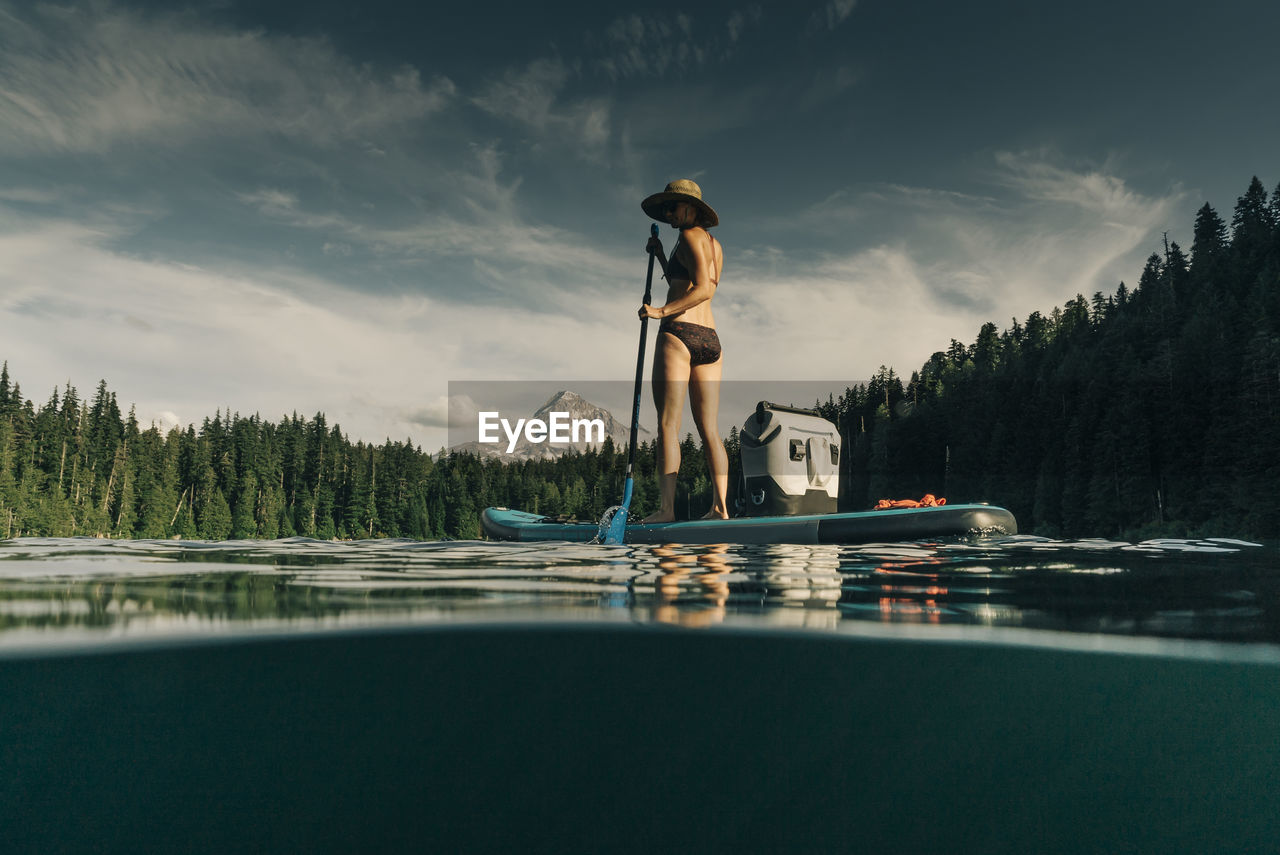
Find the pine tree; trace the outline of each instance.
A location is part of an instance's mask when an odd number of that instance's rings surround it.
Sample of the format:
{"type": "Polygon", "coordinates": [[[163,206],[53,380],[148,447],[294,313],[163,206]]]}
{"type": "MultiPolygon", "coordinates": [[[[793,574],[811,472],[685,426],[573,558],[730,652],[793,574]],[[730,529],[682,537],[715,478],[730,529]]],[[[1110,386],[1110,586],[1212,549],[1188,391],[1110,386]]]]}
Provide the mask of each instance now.
{"type": "Polygon", "coordinates": [[[867,490],[869,496],[874,497],[873,501],[883,498],[893,498],[892,468],[889,453],[889,437],[891,429],[890,410],[886,404],[879,404],[875,410],[875,415],[871,433],[869,454],[867,462],[868,481],[867,490]]]}
{"type": "Polygon", "coordinates": [[[1260,270],[1265,259],[1271,248],[1274,227],[1271,211],[1267,204],[1267,194],[1260,180],[1255,176],[1243,196],[1238,199],[1232,222],[1231,251],[1235,265],[1235,274],[1238,281],[1250,279],[1255,272],[1260,270]]]}
{"type": "Polygon", "coordinates": [[[1228,241],[1226,225],[1210,205],[1206,202],[1197,213],[1193,235],[1191,267],[1190,272],[1193,285],[1198,286],[1201,290],[1218,279],[1224,274],[1228,256],[1228,241]]]}
{"type": "Polygon", "coordinates": [[[199,512],[198,525],[198,537],[207,540],[220,540],[228,538],[231,534],[233,525],[231,509],[221,489],[212,483],[199,512]]]}
{"type": "Polygon", "coordinates": [[[253,472],[246,472],[241,478],[237,487],[235,505],[231,515],[231,529],[230,536],[234,539],[249,539],[260,535],[256,512],[256,507],[258,496],[258,482],[253,472]]]}

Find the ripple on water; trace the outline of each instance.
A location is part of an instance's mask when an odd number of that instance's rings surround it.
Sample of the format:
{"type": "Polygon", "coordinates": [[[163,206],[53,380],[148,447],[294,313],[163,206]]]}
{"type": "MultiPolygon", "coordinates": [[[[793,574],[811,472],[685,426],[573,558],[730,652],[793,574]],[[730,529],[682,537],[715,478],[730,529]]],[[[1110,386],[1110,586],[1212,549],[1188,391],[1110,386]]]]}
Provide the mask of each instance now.
{"type": "Polygon", "coordinates": [[[910,631],[941,638],[945,630],[1030,630],[1116,638],[1124,636],[1274,645],[1280,640],[1280,551],[1275,546],[1228,538],[1157,539],[1133,543],[1094,538],[1071,540],[1019,536],[850,545],[665,545],[517,544],[480,541],[420,542],[399,539],[335,542],[305,538],[224,542],[26,538],[0,542],[0,647],[33,634],[45,639],[84,634],[97,638],[361,626],[467,620],[597,620],[706,626],[732,624],[841,632],[910,631]]]}

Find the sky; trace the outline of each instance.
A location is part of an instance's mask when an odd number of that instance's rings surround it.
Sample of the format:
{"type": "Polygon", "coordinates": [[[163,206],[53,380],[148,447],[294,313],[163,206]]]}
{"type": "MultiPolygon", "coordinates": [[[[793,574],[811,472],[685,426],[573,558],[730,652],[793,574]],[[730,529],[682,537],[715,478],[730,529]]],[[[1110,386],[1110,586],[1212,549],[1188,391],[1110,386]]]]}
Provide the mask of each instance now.
{"type": "Polygon", "coordinates": [[[1271,190],[1279,179],[1279,4],[1268,2],[892,2],[888,0],[666,4],[549,3],[509,5],[253,1],[0,3],[0,359],[37,405],[69,382],[87,396],[102,378],[144,425],[196,425],[219,410],[266,417],[323,412],[353,440],[410,439],[430,450],[445,443],[450,382],[629,380],[634,372],[649,223],[638,203],[674,178],[694,178],[718,213],[726,264],[713,306],[725,353],[725,380],[860,382],[886,364],[905,377],[953,339],[971,343],[984,322],[1003,328],[1076,297],[1133,283],[1164,232],[1189,249],[1194,212],[1207,200],[1226,220],[1254,174],[1271,190]]]}

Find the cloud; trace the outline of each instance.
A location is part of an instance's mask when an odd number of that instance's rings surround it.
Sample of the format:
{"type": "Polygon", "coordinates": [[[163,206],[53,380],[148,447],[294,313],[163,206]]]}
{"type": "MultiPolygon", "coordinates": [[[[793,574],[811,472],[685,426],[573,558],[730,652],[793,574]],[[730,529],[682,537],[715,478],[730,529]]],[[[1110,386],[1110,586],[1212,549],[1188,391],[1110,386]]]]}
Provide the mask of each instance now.
{"type": "Polygon", "coordinates": [[[551,109],[568,76],[568,69],[559,59],[540,59],[534,61],[522,70],[508,70],[500,79],[489,84],[486,90],[473,98],[473,102],[488,112],[541,128],[551,121],[551,109]]]}
{"type": "Polygon", "coordinates": [[[766,246],[728,258],[717,302],[717,319],[734,365],[726,364],[726,376],[779,376],[782,371],[800,372],[795,376],[865,376],[884,363],[907,375],[952,338],[970,342],[983,322],[1002,324],[1097,291],[1112,293],[1121,279],[1133,280],[1182,197],[1177,192],[1153,197],[1136,192],[1117,176],[1095,169],[1072,170],[1038,154],[1000,154],[991,195],[889,185],[831,195],[806,211],[769,226],[791,249],[766,246]],[[870,246],[845,253],[803,252],[781,232],[784,226],[823,238],[824,245],[835,245],[831,237],[850,230],[865,236],[878,226],[881,237],[870,246]],[[788,357],[779,361],[776,347],[733,348],[733,341],[767,342],[786,335],[788,357]]]}
{"type": "Polygon", "coordinates": [[[762,7],[758,4],[754,4],[746,8],[733,11],[729,16],[726,22],[730,43],[736,43],[743,34],[746,29],[759,23],[763,16],[762,7]]]}
{"type": "Polygon", "coordinates": [[[671,71],[684,71],[702,64],[706,58],[705,49],[692,38],[692,21],[686,16],[681,16],[675,29],[664,19],[649,19],[633,14],[615,19],[606,29],[604,36],[611,49],[598,60],[599,67],[613,80],[641,77],[662,76],[671,71]]]}
{"type": "Polygon", "coordinates": [[[0,10],[0,154],[31,154],[52,151],[103,153],[123,144],[174,146],[205,138],[273,134],[324,146],[345,139],[358,139],[439,112],[452,98],[456,87],[443,76],[425,84],[416,69],[404,67],[385,72],[350,62],[322,39],[286,38],[215,28],[181,16],[147,15],[103,3],[62,8],[48,5],[0,10]]]}
{"type": "Polygon", "coordinates": [[[431,429],[448,429],[454,426],[450,421],[451,401],[448,396],[438,396],[424,406],[403,410],[400,415],[401,420],[411,425],[431,429]]]}
{"type": "Polygon", "coordinates": [[[810,29],[819,29],[834,30],[850,16],[856,4],[856,0],[831,0],[812,15],[810,21],[810,29]]]}
{"type": "Polygon", "coordinates": [[[12,187],[8,188],[0,188],[0,201],[42,205],[47,205],[59,201],[60,197],[56,192],[47,189],[27,187],[12,187]]]}
{"type": "MultiPolygon", "coordinates": [[[[724,279],[717,296],[716,315],[729,356],[726,379],[867,376],[883,363],[908,373],[951,338],[970,341],[983,323],[1045,311],[1079,294],[1113,290],[1121,278],[1133,278],[1150,248],[1144,244],[1166,223],[1179,197],[1147,197],[1104,169],[1071,169],[1044,153],[999,154],[984,186],[968,191],[884,184],[857,189],[838,189],[808,208],[754,224],[777,243],[729,250],[724,279]],[[851,233],[863,244],[847,252],[805,251],[802,247],[847,245],[851,233]],[[738,343],[777,341],[786,346],[746,347],[738,343]]],[[[478,149],[471,169],[456,177],[476,202],[471,221],[430,217],[396,230],[348,224],[339,240],[412,256],[420,254],[468,259],[474,277],[507,296],[507,305],[528,305],[532,322],[587,323],[626,315],[628,302],[600,284],[628,282],[635,277],[635,261],[602,251],[582,236],[557,227],[527,225],[515,204],[518,182],[502,179],[502,155],[490,147],[478,149]]],[[[264,192],[257,197],[265,209],[314,229],[341,221],[336,215],[304,212],[288,194],[264,192]]],[[[574,350],[580,353],[592,337],[602,352],[618,348],[608,334],[582,325],[574,350]]],[[[513,364],[530,364],[530,351],[506,342],[513,364]]]]}
{"type": "Polygon", "coordinates": [[[649,17],[633,14],[618,17],[606,27],[601,41],[607,49],[595,61],[595,65],[613,81],[637,78],[647,78],[686,74],[715,62],[721,62],[732,56],[738,43],[749,29],[759,24],[763,17],[762,7],[757,3],[732,11],[724,21],[724,34],[698,26],[692,17],[682,14],[675,16],[674,25],[666,18],[649,17]]]}
{"type": "Polygon", "coordinates": [[[178,415],[170,411],[160,411],[154,413],[147,424],[155,424],[163,434],[174,428],[182,426],[182,421],[178,415]]]}
{"type": "Polygon", "coordinates": [[[581,99],[569,104],[560,104],[560,95],[570,75],[568,67],[558,58],[536,59],[523,69],[510,69],[472,98],[472,103],[491,114],[526,126],[550,138],[567,139],[590,149],[598,149],[608,141],[610,130],[610,103],[604,98],[581,99]]]}
{"type": "Polygon", "coordinates": [[[859,82],[860,74],[855,70],[847,66],[838,66],[834,68],[822,68],[815,72],[807,88],[802,91],[798,98],[794,99],[800,112],[811,111],[828,105],[840,98],[851,88],[859,82]]]}
{"type": "Polygon", "coordinates": [[[727,264],[715,314],[727,354],[725,379],[767,379],[826,378],[855,380],[869,376],[881,363],[907,365],[922,359],[951,332],[952,320],[937,313],[936,298],[930,289],[927,271],[903,249],[882,246],[844,255],[797,263],[792,258],[781,273],[763,272],[759,266],[727,264]]]}
{"type": "MultiPolygon", "coordinates": [[[[607,219],[677,174],[699,176],[701,142],[728,130],[753,134],[765,103],[790,111],[828,103],[857,83],[857,70],[845,66],[810,82],[811,70],[743,78],[726,93],[706,74],[661,91],[651,80],[701,70],[742,50],[764,17],[757,4],[708,22],[687,14],[661,21],[633,14],[615,19],[600,42],[601,55],[575,65],[553,56],[499,71],[465,94],[443,77],[425,83],[416,71],[359,65],[321,39],[291,39],[204,25],[187,16],[148,15],[99,4],[73,8],[0,6],[0,154],[18,177],[0,192],[0,341],[25,389],[48,389],[70,377],[82,388],[103,375],[144,421],[197,421],[222,406],[245,412],[324,411],[357,438],[413,435],[430,448],[441,444],[445,386],[449,379],[629,378],[634,368],[640,244],[617,249],[607,219]],[[670,130],[648,116],[699,115],[678,141],[688,168],[655,177],[645,163],[670,150],[670,130]],[[260,143],[215,161],[203,142],[249,135],[260,143]],[[46,152],[61,188],[25,176],[26,156],[46,152]],[[448,110],[450,119],[411,137],[405,126],[448,110]],[[108,152],[114,176],[97,180],[100,160],[58,155],[108,152]],[[599,169],[599,158],[616,136],[621,164],[599,169]],[[148,146],[172,146],[182,157],[154,158],[148,146]],[[608,87],[608,97],[579,97],[593,87],[608,87]],[[612,82],[643,78],[632,90],[612,82]]],[[[1001,154],[983,186],[969,192],[885,184],[835,188],[775,221],[741,218],[714,309],[727,348],[726,378],[866,377],[882,362],[908,373],[951,337],[970,341],[982,322],[1025,315],[1134,277],[1175,199],[1142,195],[1106,168],[1073,168],[1042,152],[1001,154]],[[770,244],[747,239],[770,231],[770,244]]],[[[829,2],[815,20],[832,29],[850,17],[854,4],[829,2]]],[[[784,193],[762,215],[788,204],[784,193]]]]}
{"type": "Polygon", "coordinates": [[[1156,203],[1129,188],[1121,178],[1093,169],[1074,171],[1051,162],[1045,153],[1016,152],[1001,152],[996,155],[996,162],[1004,170],[1003,183],[1019,192],[1028,199],[1049,204],[1070,206],[1109,225],[1130,228],[1149,228],[1152,218],[1158,220],[1168,214],[1168,203],[1175,201],[1176,197],[1170,197],[1165,204],[1156,203]]]}
{"type": "Polygon", "coordinates": [[[298,202],[297,197],[293,194],[277,188],[262,188],[256,191],[237,193],[237,197],[242,203],[259,209],[262,213],[276,216],[291,215],[296,211],[298,202]]]}
{"type": "Polygon", "coordinates": [[[474,430],[480,409],[471,396],[466,394],[453,394],[437,397],[426,406],[404,414],[407,422],[431,428],[445,428],[452,431],[469,429],[474,430]]]}
{"type": "Polygon", "coordinates": [[[451,379],[535,379],[584,376],[626,377],[634,367],[634,294],[579,295],[573,312],[528,312],[417,296],[365,294],[354,300],[349,290],[320,276],[280,266],[247,272],[129,256],[108,249],[121,235],[71,222],[30,222],[0,206],[0,337],[13,375],[33,399],[69,379],[81,389],[104,377],[123,403],[136,403],[141,424],[197,422],[219,409],[276,417],[288,411],[324,412],[354,438],[412,437],[429,449],[445,443],[437,405],[451,379]]]}
{"type": "MultiPolygon", "coordinates": [[[[467,263],[474,277],[493,292],[504,293],[539,312],[577,312],[581,294],[596,292],[633,273],[631,265],[600,249],[582,233],[551,225],[530,223],[523,214],[517,198],[521,180],[503,178],[503,157],[494,145],[474,146],[470,162],[436,178],[451,188],[457,209],[434,208],[397,223],[383,223],[346,211],[308,209],[294,194],[274,187],[237,194],[241,203],[254,209],[267,221],[316,234],[327,257],[350,257],[360,250],[382,259],[411,264],[435,264],[448,259],[467,263]],[[533,291],[539,295],[535,302],[528,299],[533,291]]],[[[448,282],[434,293],[464,302],[482,301],[486,296],[460,282],[448,282]]]]}

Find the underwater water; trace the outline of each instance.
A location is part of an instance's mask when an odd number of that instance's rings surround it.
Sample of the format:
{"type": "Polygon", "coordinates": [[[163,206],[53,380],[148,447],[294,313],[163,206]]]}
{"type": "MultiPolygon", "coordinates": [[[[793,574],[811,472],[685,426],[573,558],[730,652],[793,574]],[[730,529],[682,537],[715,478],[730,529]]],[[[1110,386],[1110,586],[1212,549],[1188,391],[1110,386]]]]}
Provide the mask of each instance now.
{"type": "Polygon", "coordinates": [[[0,819],[8,851],[355,851],[396,850],[583,852],[898,852],[1271,851],[1280,823],[1280,547],[1224,538],[1131,543],[1018,536],[842,546],[627,546],[378,541],[185,542],[23,539],[0,542],[0,819]]]}

